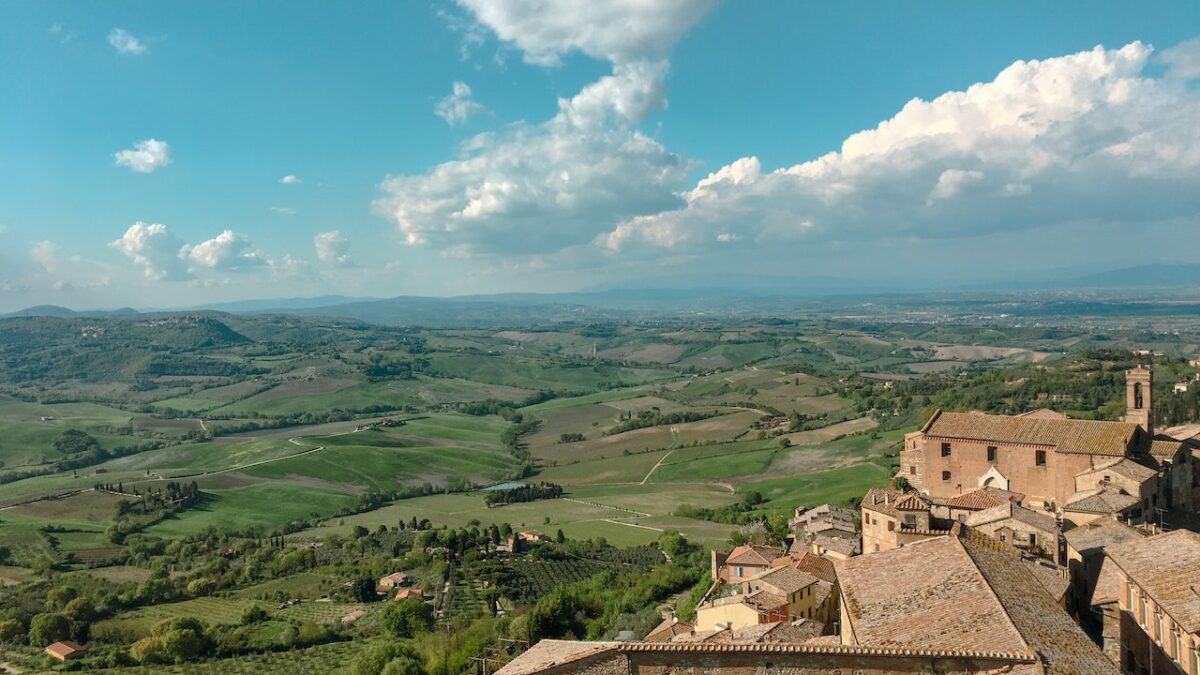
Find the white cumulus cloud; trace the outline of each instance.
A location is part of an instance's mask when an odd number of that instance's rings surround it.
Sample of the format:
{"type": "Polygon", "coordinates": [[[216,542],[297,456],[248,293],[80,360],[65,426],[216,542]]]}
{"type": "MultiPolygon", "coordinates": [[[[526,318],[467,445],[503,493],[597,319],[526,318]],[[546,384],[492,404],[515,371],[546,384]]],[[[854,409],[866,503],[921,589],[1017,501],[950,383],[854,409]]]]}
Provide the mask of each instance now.
{"type": "Polygon", "coordinates": [[[114,155],[117,166],[125,166],[136,172],[149,173],[168,165],[172,162],[169,144],[164,141],[160,141],[152,138],[136,143],[134,148],[120,151],[114,155]]]}
{"type": "Polygon", "coordinates": [[[667,50],[716,4],[714,0],[647,3],[618,0],[603,3],[551,0],[534,5],[513,1],[461,0],[479,22],[523,51],[528,62],[556,66],[561,56],[574,51],[612,62],[612,73],[588,85],[571,98],[559,98],[557,115],[539,124],[515,124],[501,132],[476,135],[462,145],[462,158],[438,165],[422,176],[390,176],[380,185],[385,195],[375,202],[376,210],[393,219],[407,244],[432,246],[457,257],[480,253],[544,253],[587,243],[611,224],[640,213],[671,208],[679,203],[678,191],[683,188],[690,163],[638,129],[640,122],[666,107],[667,50]]]}
{"type": "Polygon", "coordinates": [[[279,179],[279,183],[287,185],[293,185],[302,183],[301,179],[294,175],[288,174],[279,179]]]}
{"type": "Polygon", "coordinates": [[[122,237],[110,243],[111,246],[133,260],[135,264],[140,265],[146,278],[152,280],[179,280],[189,278],[190,274],[180,253],[184,243],[169,232],[164,224],[149,224],[139,221],[129,227],[122,237]]]}
{"type": "Polygon", "coordinates": [[[452,93],[440,101],[435,108],[435,114],[452,126],[464,123],[472,116],[487,111],[486,107],[471,98],[471,88],[465,82],[455,81],[452,85],[452,93]]]}
{"type": "Polygon", "coordinates": [[[215,237],[194,245],[185,245],[181,247],[179,255],[194,267],[232,271],[239,271],[268,264],[267,258],[261,253],[248,251],[251,241],[245,236],[227,229],[215,237]]]}
{"type": "Polygon", "coordinates": [[[717,241],[748,246],[791,241],[839,241],[888,237],[960,237],[1093,220],[1107,223],[1163,221],[1200,211],[1200,92],[1145,73],[1153,49],[1137,41],[1120,49],[1096,49],[1056,58],[1015,62],[990,81],[941,95],[932,101],[914,99],[893,117],[844,140],[841,151],[766,173],[754,157],[743,158],[700,181],[680,207],[629,217],[595,241],[611,251],[635,249],[701,250],[717,241]]]}
{"type": "Polygon", "coordinates": [[[125,29],[118,27],[114,27],[109,33],[107,38],[110,45],[120,53],[131,55],[142,55],[148,52],[147,47],[137,38],[125,29]]]}
{"type": "Polygon", "coordinates": [[[1163,51],[1160,55],[1160,59],[1169,66],[1169,76],[1187,80],[1200,78],[1200,38],[1193,38],[1163,51]]]}
{"type": "Polygon", "coordinates": [[[318,233],[313,240],[318,259],[322,262],[339,266],[347,266],[351,264],[348,253],[350,244],[349,240],[337,230],[318,233]]]}
{"type": "Polygon", "coordinates": [[[535,2],[520,0],[458,0],[459,4],[470,10],[479,22],[487,26],[501,39],[522,50],[525,62],[549,66],[558,65],[565,54],[576,50],[594,58],[618,63],[641,59],[662,57],[686,32],[701,20],[718,4],[717,0],[606,0],[602,2],[591,0],[542,0],[535,2]]]}

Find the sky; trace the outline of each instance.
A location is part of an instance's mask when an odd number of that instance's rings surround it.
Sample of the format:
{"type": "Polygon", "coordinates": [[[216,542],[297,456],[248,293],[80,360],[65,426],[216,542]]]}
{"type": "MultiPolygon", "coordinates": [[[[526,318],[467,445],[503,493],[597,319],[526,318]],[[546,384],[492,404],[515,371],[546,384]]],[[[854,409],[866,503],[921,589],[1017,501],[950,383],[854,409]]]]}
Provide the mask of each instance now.
{"type": "Polygon", "coordinates": [[[1084,273],[1134,265],[1196,261],[1200,231],[1200,2],[721,2],[717,0],[450,0],[427,2],[110,2],[13,0],[0,10],[0,312],[43,303],[79,308],[178,307],[253,298],[551,292],[645,285],[712,285],[753,276],[915,280],[948,285],[1084,273]]]}

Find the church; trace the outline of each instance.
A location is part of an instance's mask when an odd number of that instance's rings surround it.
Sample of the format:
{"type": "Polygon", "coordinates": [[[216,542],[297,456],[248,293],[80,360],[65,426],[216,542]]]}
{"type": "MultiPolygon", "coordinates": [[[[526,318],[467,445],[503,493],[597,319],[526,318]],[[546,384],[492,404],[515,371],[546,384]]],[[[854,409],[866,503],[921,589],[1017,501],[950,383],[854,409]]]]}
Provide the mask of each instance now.
{"type": "Polygon", "coordinates": [[[1155,433],[1152,421],[1152,376],[1150,370],[1139,365],[1126,373],[1127,411],[1122,421],[1075,420],[1050,410],[1037,410],[1018,415],[1001,415],[936,411],[920,430],[906,435],[898,473],[915,489],[937,501],[989,487],[1023,494],[1025,507],[1053,512],[1077,526],[1107,515],[1128,523],[1158,522],[1168,514],[1190,518],[1200,502],[1193,450],[1196,442],[1155,433]]]}

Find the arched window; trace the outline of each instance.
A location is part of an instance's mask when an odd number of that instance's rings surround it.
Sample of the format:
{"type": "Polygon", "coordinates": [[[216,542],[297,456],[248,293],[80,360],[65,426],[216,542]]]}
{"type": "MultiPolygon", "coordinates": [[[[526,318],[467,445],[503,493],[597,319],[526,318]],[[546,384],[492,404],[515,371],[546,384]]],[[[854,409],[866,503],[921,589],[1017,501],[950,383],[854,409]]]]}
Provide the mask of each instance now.
{"type": "Polygon", "coordinates": [[[1134,391],[1133,404],[1134,409],[1141,409],[1144,407],[1144,403],[1142,383],[1138,382],[1139,383],[1134,383],[1133,390],[1134,391]]]}

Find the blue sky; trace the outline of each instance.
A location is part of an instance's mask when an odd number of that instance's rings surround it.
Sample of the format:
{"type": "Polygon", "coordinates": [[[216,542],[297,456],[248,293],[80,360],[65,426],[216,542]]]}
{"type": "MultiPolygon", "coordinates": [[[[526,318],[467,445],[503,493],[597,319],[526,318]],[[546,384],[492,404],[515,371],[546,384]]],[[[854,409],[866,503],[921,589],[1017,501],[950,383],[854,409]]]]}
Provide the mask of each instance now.
{"type": "Polygon", "coordinates": [[[571,290],[662,278],[719,283],[722,274],[985,280],[1159,261],[1186,261],[1198,242],[1200,202],[1200,5],[1189,2],[821,3],[615,0],[611,3],[460,0],[428,3],[206,2],[10,2],[0,10],[0,209],[0,311],[43,302],[77,307],[172,306],[235,299],[326,294],[374,295],[571,290]]]}

